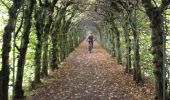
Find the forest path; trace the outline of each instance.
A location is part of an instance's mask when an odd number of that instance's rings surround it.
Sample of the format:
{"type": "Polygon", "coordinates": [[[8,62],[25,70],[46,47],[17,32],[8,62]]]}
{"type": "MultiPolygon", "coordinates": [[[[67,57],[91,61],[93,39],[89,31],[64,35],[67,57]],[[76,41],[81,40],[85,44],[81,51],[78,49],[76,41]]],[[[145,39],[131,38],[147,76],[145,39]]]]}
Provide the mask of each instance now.
{"type": "Polygon", "coordinates": [[[153,100],[153,85],[146,81],[144,86],[137,86],[133,80],[132,81],[132,76],[128,74],[125,74],[122,66],[121,65],[117,65],[115,60],[97,43],[94,44],[94,47],[91,54],[87,52],[87,45],[85,41],[67,58],[67,60],[61,66],[61,67],[57,72],[55,77],[51,83],[52,84],[48,84],[33,94],[31,100],[153,100]]]}

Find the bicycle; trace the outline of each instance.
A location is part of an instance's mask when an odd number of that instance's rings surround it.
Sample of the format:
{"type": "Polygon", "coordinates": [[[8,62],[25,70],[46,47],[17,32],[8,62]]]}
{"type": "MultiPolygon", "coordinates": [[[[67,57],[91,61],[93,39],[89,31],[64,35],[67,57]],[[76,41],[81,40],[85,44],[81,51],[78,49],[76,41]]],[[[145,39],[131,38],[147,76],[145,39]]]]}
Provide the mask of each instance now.
{"type": "Polygon", "coordinates": [[[93,47],[92,42],[89,42],[88,51],[91,53],[93,47]]]}

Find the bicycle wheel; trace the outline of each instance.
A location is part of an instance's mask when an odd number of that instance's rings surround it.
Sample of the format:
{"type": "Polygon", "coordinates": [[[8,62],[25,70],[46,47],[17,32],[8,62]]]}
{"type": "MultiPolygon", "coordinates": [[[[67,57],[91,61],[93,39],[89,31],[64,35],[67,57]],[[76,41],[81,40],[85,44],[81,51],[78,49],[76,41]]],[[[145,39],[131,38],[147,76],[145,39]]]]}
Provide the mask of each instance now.
{"type": "Polygon", "coordinates": [[[91,54],[92,48],[92,43],[90,41],[89,46],[89,51],[91,54]]]}

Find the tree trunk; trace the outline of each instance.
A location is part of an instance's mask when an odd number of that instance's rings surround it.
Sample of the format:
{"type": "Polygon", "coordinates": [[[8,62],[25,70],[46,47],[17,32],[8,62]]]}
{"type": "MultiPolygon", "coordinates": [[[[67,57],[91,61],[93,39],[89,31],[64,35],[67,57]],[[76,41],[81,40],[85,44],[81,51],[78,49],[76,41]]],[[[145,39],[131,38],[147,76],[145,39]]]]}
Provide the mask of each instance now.
{"type": "Polygon", "coordinates": [[[116,26],[114,20],[112,23],[112,26],[114,30],[114,35],[115,37],[114,38],[115,42],[114,40],[115,44],[115,48],[116,54],[117,63],[120,64],[122,63],[121,58],[120,45],[120,34],[118,28],[116,26]]]}
{"type": "Polygon", "coordinates": [[[34,82],[36,83],[40,83],[41,82],[40,79],[40,74],[41,66],[41,62],[42,48],[42,36],[40,35],[41,33],[38,35],[37,36],[37,40],[36,47],[35,51],[36,49],[35,54],[35,59],[34,57],[35,65],[35,71],[34,82]]]}
{"type": "Polygon", "coordinates": [[[37,39],[35,55],[34,62],[35,60],[35,71],[34,82],[37,83],[41,82],[40,79],[41,64],[42,52],[42,37],[44,26],[44,19],[42,19],[46,16],[43,14],[45,14],[44,10],[43,12],[44,8],[40,8],[42,9],[38,9],[35,13],[35,17],[36,23],[35,22],[36,26],[35,24],[36,28],[36,33],[37,39]]]}
{"type": "Polygon", "coordinates": [[[74,41],[73,37],[73,33],[72,31],[70,38],[71,39],[70,44],[71,48],[70,46],[71,49],[70,50],[71,53],[74,49],[74,41]]]}
{"type": "MultiPolygon", "coordinates": [[[[46,16],[47,20],[44,30],[43,39],[43,48],[42,63],[42,69],[41,73],[42,77],[47,76],[48,76],[48,66],[49,64],[47,59],[49,58],[48,53],[48,47],[49,33],[52,22],[52,16],[53,12],[45,11],[49,13],[46,13],[47,18],[46,16]]],[[[48,7],[47,10],[49,10],[48,7]]]]}
{"type": "Polygon", "coordinates": [[[163,51],[162,53],[163,49],[163,33],[164,35],[163,26],[163,20],[162,20],[163,18],[160,12],[156,11],[155,10],[153,17],[154,20],[151,21],[152,33],[151,39],[152,41],[152,49],[153,59],[153,63],[155,67],[154,68],[154,73],[156,80],[155,79],[156,87],[156,97],[157,95],[156,99],[157,98],[160,100],[163,98],[163,51]]]}
{"type": "Polygon", "coordinates": [[[68,33],[65,37],[65,41],[64,41],[66,45],[65,45],[64,49],[65,48],[64,52],[65,54],[65,58],[68,57],[69,46],[68,39],[68,33]]]}
{"type": "Polygon", "coordinates": [[[48,76],[48,57],[49,59],[48,52],[48,36],[47,36],[43,38],[47,40],[43,42],[43,49],[42,62],[42,69],[41,73],[42,77],[47,76],[48,76]]]}
{"type": "Polygon", "coordinates": [[[163,84],[164,86],[163,79],[163,37],[164,33],[163,26],[163,19],[162,12],[159,7],[154,7],[151,2],[152,1],[142,0],[142,4],[143,3],[147,14],[151,22],[152,33],[151,37],[152,45],[151,44],[152,48],[151,50],[153,57],[154,71],[155,79],[156,77],[155,82],[156,95],[155,99],[158,100],[163,100],[163,84]]]}
{"type": "Polygon", "coordinates": [[[52,48],[51,53],[52,51],[52,56],[51,60],[52,58],[51,65],[52,63],[51,69],[54,70],[56,68],[58,68],[58,59],[59,61],[58,57],[59,51],[58,53],[59,49],[58,51],[59,47],[58,49],[59,43],[58,44],[59,40],[58,39],[60,31],[60,27],[63,15],[65,14],[66,9],[68,6],[67,4],[67,6],[61,9],[58,14],[56,20],[53,25],[55,26],[52,28],[56,28],[52,30],[54,31],[51,33],[52,44],[52,48]]]}
{"type": "Polygon", "coordinates": [[[22,39],[21,42],[19,55],[17,69],[16,85],[15,86],[15,98],[22,98],[24,94],[24,90],[22,89],[23,77],[24,68],[25,62],[25,58],[28,45],[29,41],[29,35],[32,22],[31,24],[31,22],[32,16],[31,18],[35,2],[33,1],[35,0],[28,0],[27,2],[26,0],[27,6],[27,7],[25,11],[23,12],[25,13],[24,16],[24,30],[22,35],[22,39]]]}
{"type": "Polygon", "coordinates": [[[64,31],[62,32],[62,36],[61,49],[61,53],[62,51],[61,56],[61,61],[63,61],[66,57],[66,48],[67,50],[66,45],[66,32],[64,31]]]}
{"type": "MultiPolygon", "coordinates": [[[[53,63],[54,65],[53,60],[53,56],[54,56],[52,51],[54,51],[51,49],[55,49],[53,47],[53,42],[54,44],[53,38],[56,38],[54,37],[53,37],[53,33],[54,29],[52,28],[56,28],[55,27],[53,23],[52,25],[53,19],[52,17],[54,16],[52,16],[54,12],[54,8],[56,4],[58,1],[59,0],[52,0],[50,4],[49,2],[48,8],[49,6],[49,20],[48,18],[49,22],[49,28],[47,23],[45,30],[46,32],[45,33],[49,32],[47,33],[50,33],[50,37],[49,38],[51,37],[50,43],[52,43],[52,45],[50,45],[50,49],[48,53],[49,53],[49,57],[50,60],[49,61],[50,64],[48,65],[52,68],[50,69],[55,69],[52,67],[54,67],[53,63]]],[[[43,69],[46,70],[46,66],[43,64],[44,68],[43,66],[43,69]]],[[[45,62],[43,63],[46,63],[45,60],[45,57],[43,57],[44,60],[43,62],[45,62]]],[[[47,56],[48,54],[43,53],[45,54],[42,55],[45,56],[47,56]]],[[[48,45],[47,43],[46,45],[48,45]]]]}
{"type": "Polygon", "coordinates": [[[134,77],[133,77],[136,82],[138,83],[143,82],[141,72],[141,68],[139,62],[140,62],[139,49],[139,39],[137,31],[136,33],[136,29],[135,26],[133,31],[134,39],[134,77]]]}
{"type": "Polygon", "coordinates": [[[56,33],[52,33],[54,34],[51,34],[52,45],[51,52],[51,56],[52,54],[51,58],[52,56],[51,61],[51,66],[52,64],[51,69],[54,70],[56,68],[58,68],[57,58],[58,60],[57,55],[58,50],[57,45],[57,37],[56,33]]]}
{"type": "MultiPolygon", "coordinates": [[[[59,49],[58,53],[57,51],[58,61],[57,60],[58,64],[60,64],[62,60],[62,55],[63,57],[62,52],[62,41],[63,43],[62,38],[62,33],[60,31],[58,34],[58,40],[57,38],[58,42],[57,41],[58,45],[57,43],[58,47],[58,51],[59,49]]],[[[60,26],[61,28],[61,25],[60,26]]]]}
{"type": "Polygon", "coordinates": [[[65,33],[63,37],[63,58],[65,59],[67,55],[66,53],[67,49],[66,51],[68,45],[67,44],[66,40],[67,42],[67,33],[65,33]]]}
{"type": "Polygon", "coordinates": [[[9,75],[10,74],[9,67],[10,67],[9,62],[9,53],[11,49],[11,35],[13,31],[14,33],[17,17],[17,12],[20,7],[21,7],[23,0],[16,0],[18,1],[13,1],[13,5],[11,7],[8,12],[9,13],[9,17],[8,22],[4,30],[3,39],[2,54],[2,65],[1,74],[0,76],[2,80],[0,81],[1,83],[0,82],[0,87],[3,87],[0,90],[0,99],[3,100],[8,100],[8,91],[9,75]]]}
{"type": "Polygon", "coordinates": [[[132,18],[132,15],[130,15],[130,19],[129,20],[131,24],[133,34],[134,38],[134,68],[133,79],[138,83],[143,82],[142,76],[141,73],[140,61],[139,48],[139,33],[137,33],[137,28],[136,24],[137,26],[136,22],[137,18],[136,20],[136,11],[134,11],[134,15],[132,12],[133,16],[132,18]]]}
{"type": "MultiPolygon", "coordinates": [[[[112,49],[112,57],[116,57],[115,52],[116,54],[115,49],[115,43],[114,38],[114,34],[112,31],[111,37],[112,49]]],[[[111,30],[113,31],[113,29],[111,30]]]]}
{"type": "Polygon", "coordinates": [[[126,69],[125,67],[125,72],[130,73],[131,73],[131,49],[130,44],[131,42],[129,41],[131,41],[129,37],[128,27],[128,23],[126,21],[125,24],[123,27],[124,32],[125,36],[126,50],[126,59],[125,63],[126,69]]]}
{"type": "Polygon", "coordinates": [[[61,59],[62,61],[66,58],[67,54],[66,52],[68,51],[66,50],[68,45],[67,44],[67,33],[69,29],[69,27],[71,23],[71,21],[74,15],[74,11],[73,10],[71,17],[66,21],[64,16],[63,22],[61,26],[62,39],[61,37],[62,41],[62,44],[61,45],[62,51],[61,49],[62,53],[61,59]]]}
{"type": "Polygon", "coordinates": [[[51,69],[52,68],[53,71],[55,68],[58,68],[58,53],[59,55],[58,51],[59,53],[58,43],[59,45],[58,41],[59,33],[59,29],[61,21],[62,18],[60,14],[59,14],[57,18],[57,20],[58,21],[54,22],[54,26],[56,26],[52,28],[56,28],[52,30],[54,30],[51,35],[52,43],[52,51],[51,49],[52,55],[51,53],[52,57],[52,59],[51,57],[52,61],[51,63],[52,63],[51,69]]]}

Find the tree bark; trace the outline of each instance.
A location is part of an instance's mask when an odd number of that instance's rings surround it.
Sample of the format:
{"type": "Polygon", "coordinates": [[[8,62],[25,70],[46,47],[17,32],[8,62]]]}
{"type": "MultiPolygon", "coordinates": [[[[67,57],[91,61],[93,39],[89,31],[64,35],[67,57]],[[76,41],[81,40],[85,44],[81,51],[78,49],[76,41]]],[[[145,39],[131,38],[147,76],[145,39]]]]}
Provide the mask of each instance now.
{"type": "Polygon", "coordinates": [[[60,27],[62,18],[65,13],[66,9],[68,6],[67,4],[65,7],[61,8],[61,9],[58,14],[56,20],[53,25],[55,27],[52,27],[56,29],[53,29],[52,34],[51,32],[52,46],[52,50],[51,51],[52,55],[51,58],[52,56],[51,60],[52,58],[51,63],[52,64],[51,69],[54,70],[56,68],[58,68],[58,59],[59,61],[58,56],[59,52],[58,54],[59,48],[58,47],[59,43],[58,42],[59,40],[58,39],[60,31],[60,27]]]}
{"type": "Polygon", "coordinates": [[[41,81],[40,80],[40,76],[41,64],[42,50],[42,37],[39,33],[39,35],[37,35],[37,40],[36,47],[35,51],[36,49],[35,54],[35,59],[34,57],[35,65],[35,71],[34,82],[36,83],[40,83],[41,81]]]}
{"type": "Polygon", "coordinates": [[[18,9],[21,7],[23,0],[14,0],[13,3],[13,4],[9,10],[8,12],[9,16],[8,22],[4,30],[3,39],[2,54],[2,65],[1,74],[0,76],[2,80],[0,82],[0,87],[3,87],[0,90],[0,99],[3,100],[8,100],[8,91],[9,75],[10,74],[9,67],[10,67],[9,62],[9,53],[11,49],[11,38],[12,32],[14,32],[16,24],[17,16],[18,9]]]}
{"type": "Polygon", "coordinates": [[[46,16],[48,16],[47,24],[45,25],[44,34],[46,38],[46,39],[43,39],[43,52],[44,50],[43,57],[43,62],[42,73],[45,72],[45,73],[48,72],[47,64],[49,61],[49,65],[52,70],[54,68],[52,68],[53,66],[53,60],[52,62],[53,54],[52,49],[54,49],[53,47],[53,43],[54,43],[52,38],[55,38],[55,36],[53,36],[54,28],[55,30],[55,25],[51,23],[53,23],[53,18],[54,8],[56,4],[58,1],[59,0],[52,0],[51,2],[47,0],[46,0],[46,4],[45,2],[46,6],[44,7],[48,7],[46,9],[49,14],[46,14],[46,16]],[[48,45],[47,40],[50,40],[50,43],[52,43],[52,45],[50,45],[50,49],[48,52],[47,47],[48,45]],[[46,60],[46,56],[47,58],[49,54],[49,59],[51,60],[46,60]],[[47,38],[47,36],[49,36],[50,34],[50,37],[47,38]],[[49,38],[50,38],[52,39],[47,39],[49,38]],[[47,49],[47,54],[46,52],[47,49]]]}
{"type": "Polygon", "coordinates": [[[117,63],[120,64],[122,63],[121,58],[120,45],[120,34],[118,28],[116,26],[114,20],[112,23],[112,26],[114,30],[114,35],[115,37],[114,38],[115,42],[114,40],[115,44],[115,48],[116,54],[117,63]]]}
{"type": "Polygon", "coordinates": [[[140,62],[139,49],[139,39],[137,31],[136,33],[136,28],[133,29],[134,41],[134,78],[133,76],[134,80],[138,83],[143,82],[141,72],[141,68],[139,62],[140,62]]]}
{"type": "Polygon", "coordinates": [[[53,54],[51,54],[52,56],[51,60],[52,59],[51,65],[52,63],[51,69],[54,70],[56,68],[58,68],[58,55],[57,55],[59,50],[58,49],[58,38],[59,28],[61,21],[62,17],[60,13],[57,18],[56,22],[54,22],[54,27],[52,27],[56,29],[53,29],[52,33],[51,33],[52,47],[51,53],[53,54]]]}
{"type": "Polygon", "coordinates": [[[163,22],[162,9],[161,11],[160,7],[154,7],[152,3],[151,4],[151,0],[142,0],[142,2],[146,11],[147,16],[148,14],[149,20],[150,18],[152,32],[151,36],[152,46],[151,44],[152,48],[151,50],[153,57],[154,71],[155,79],[156,77],[155,82],[156,95],[155,98],[157,100],[162,100],[166,98],[163,98],[163,84],[164,86],[163,79],[163,37],[164,33],[163,26],[163,22]]]}
{"type": "Polygon", "coordinates": [[[49,64],[47,59],[49,58],[48,51],[49,46],[48,45],[49,35],[51,26],[53,19],[52,21],[53,8],[51,6],[53,5],[49,5],[46,9],[47,10],[46,13],[46,17],[47,21],[44,29],[43,40],[43,48],[42,63],[42,69],[41,74],[42,72],[42,77],[47,76],[48,76],[48,66],[49,64]]]}
{"type": "Polygon", "coordinates": [[[129,35],[128,28],[128,24],[126,21],[125,24],[123,27],[124,32],[125,36],[126,50],[126,59],[125,63],[126,69],[125,67],[125,72],[130,73],[131,73],[131,51],[130,42],[131,44],[130,40],[131,42],[129,35]]]}
{"type": "Polygon", "coordinates": [[[130,15],[129,21],[132,29],[134,40],[134,49],[133,47],[134,53],[134,68],[133,79],[137,82],[135,83],[139,83],[143,82],[142,76],[141,73],[140,61],[139,48],[139,33],[137,32],[137,28],[136,24],[137,26],[136,21],[137,21],[136,16],[136,11],[134,11],[130,13],[134,15],[130,15]]]}
{"type": "Polygon", "coordinates": [[[163,99],[163,51],[162,53],[163,49],[163,36],[164,32],[162,28],[163,28],[163,16],[157,11],[153,12],[155,13],[154,16],[152,16],[154,20],[151,21],[152,33],[151,39],[152,41],[152,51],[153,59],[153,63],[155,67],[154,68],[154,73],[156,80],[155,79],[156,83],[156,92],[157,90],[156,94],[158,99],[161,100],[162,97],[163,99]]]}
{"type": "Polygon", "coordinates": [[[25,58],[28,45],[29,41],[29,37],[31,25],[32,14],[35,2],[33,1],[35,0],[28,0],[27,2],[26,0],[27,7],[25,11],[23,12],[25,13],[24,16],[24,30],[22,35],[22,39],[21,42],[19,55],[17,69],[16,85],[15,86],[15,98],[22,98],[24,94],[24,90],[22,89],[23,77],[24,68],[25,62],[25,58]]]}
{"type": "Polygon", "coordinates": [[[64,20],[61,26],[61,32],[62,36],[61,40],[62,38],[61,49],[62,53],[60,54],[62,54],[61,58],[62,62],[66,57],[67,55],[66,51],[67,52],[66,48],[67,50],[67,33],[69,29],[69,27],[71,23],[71,21],[74,16],[74,11],[73,11],[70,18],[67,20],[66,21],[64,16],[64,19],[62,20],[64,20]]]}
{"type": "MultiPolygon", "coordinates": [[[[43,49],[42,62],[42,69],[41,73],[42,77],[47,76],[48,76],[48,57],[49,59],[48,52],[48,36],[44,36],[44,40],[45,39],[47,40],[43,42],[43,49]]],[[[47,34],[47,33],[46,32],[46,34],[47,34]]]]}
{"type": "MultiPolygon", "coordinates": [[[[111,40],[112,46],[112,57],[116,57],[116,56],[115,52],[116,54],[115,47],[114,34],[113,32],[112,33],[111,38],[112,36],[111,40]]],[[[112,30],[113,31],[113,28],[112,30]]]]}
{"type": "Polygon", "coordinates": [[[41,82],[40,79],[40,73],[42,65],[41,63],[42,53],[42,41],[43,43],[42,38],[44,26],[44,19],[42,19],[46,16],[44,15],[45,13],[43,10],[45,9],[41,7],[40,8],[36,10],[35,14],[34,18],[35,16],[36,24],[35,22],[36,26],[35,24],[36,29],[36,33],[37,39],[35,55],[34,62],[35,60],[35,71],[34,82],[37,83],[41,82]]]}

